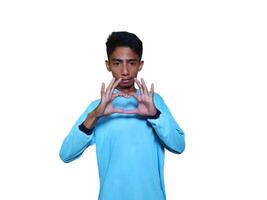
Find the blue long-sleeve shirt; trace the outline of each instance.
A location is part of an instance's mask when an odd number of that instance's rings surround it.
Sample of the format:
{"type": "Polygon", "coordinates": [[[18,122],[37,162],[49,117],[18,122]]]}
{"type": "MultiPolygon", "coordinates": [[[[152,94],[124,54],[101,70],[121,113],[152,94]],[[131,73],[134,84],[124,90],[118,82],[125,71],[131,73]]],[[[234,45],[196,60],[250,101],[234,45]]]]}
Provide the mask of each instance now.
{"type": "MultiPolygon", "coordinates": [[[[99,200],[166,200],[164,181],[164,148],[174,153],[183,153],[185,146],[184,133],[175,120],[167,106],[162,98],[158,93],[154,93],[154,101],[156,108],[161,112],[157,119],[147,118],[134,114],[126,114],[116,113],[106,116],[100,117],[95,124],[91,134],[87,135],[78,126],[83,123],[89,113],[96,108],[100,101],[99,99],[92,102],[76,122],[62,144],[60,151],[60,158],[65,162],[70,162],[81,156],[85,149],[91,145],[95,144],[96,148],[97,160],[100,183],[99,200]]],[[[132,109],[136,108],[138,103],[135,97],[126,98],[119,96],[113,100],[112,104],[115,108],[132,109]]],[[[140,95],[140,90],[137,90],[136,94],[140,95]]],[[[119,92],[116,88],[113,92],[119,92]]]]}

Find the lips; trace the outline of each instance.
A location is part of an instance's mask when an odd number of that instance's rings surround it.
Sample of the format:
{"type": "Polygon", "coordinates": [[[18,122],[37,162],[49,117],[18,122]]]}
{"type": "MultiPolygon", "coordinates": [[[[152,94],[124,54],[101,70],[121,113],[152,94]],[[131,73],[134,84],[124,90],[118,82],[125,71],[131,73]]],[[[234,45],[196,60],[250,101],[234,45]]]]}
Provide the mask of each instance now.
{"type": "Polygon", "coordinates": [[[122,83],[126,83],[130,82],[130,79],[122,79],[121,81],[122,83]]]}

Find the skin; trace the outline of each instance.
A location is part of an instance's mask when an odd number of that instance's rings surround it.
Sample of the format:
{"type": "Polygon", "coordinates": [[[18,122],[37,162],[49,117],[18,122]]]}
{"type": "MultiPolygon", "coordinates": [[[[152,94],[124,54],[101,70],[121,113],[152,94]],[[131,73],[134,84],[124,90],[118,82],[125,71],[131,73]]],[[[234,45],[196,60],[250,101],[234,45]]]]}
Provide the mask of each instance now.
{"type": "Polygon", "coordinates": [[[144,116],[154,116],[157,112],[153,99],[154,93],[154,84],[151,84],[150,93],[142,77],[140,82],[137,78],[138,73],[142,68],[144,63],[139,57],[131,48],[127,47],[116,47],[115,49],[109,57],[109,59],[105,61],[107,70],[112,73],[113,78],[105,90],[105,83],[102,83],[101,90],[101,101],[99,105],[90,113],[88,115],[85,121],[83,122],[86,127],[91,129],[96,121],[99,117],[115,113],[136,114],[144,116]],[[128,98],[132,96],[136,98],[138,102],[138,107],[133,110],[127,110],[117,109],[112,106],[112,100],[119,96],[122,96],[128,98]],[[140,90],[140,95],[136,95],[136,90],[134,82],[137,84],[140,90]],[[115,88],[120,92],[112,94],[115,88]]]}
{"type": "Polygon", "coordinates": [[[112,76],[117,80],[120,78],[125,79],[129,79],[129,82],[125,83],[120,82],[117,87],[117,89],[124,93],[128,94],[134,92],[135,94],[136,90],[134,84],[134,78],[136,78],[139,71],[141,71],[142,67],[143,67],[144,61],[140,61],[139,55],[135,53],[131,48],[127,47],[117,47],[112,53],[109,57],[109,60],[106,60],[105,62],[107,70],[112,73],[112,76]]]}

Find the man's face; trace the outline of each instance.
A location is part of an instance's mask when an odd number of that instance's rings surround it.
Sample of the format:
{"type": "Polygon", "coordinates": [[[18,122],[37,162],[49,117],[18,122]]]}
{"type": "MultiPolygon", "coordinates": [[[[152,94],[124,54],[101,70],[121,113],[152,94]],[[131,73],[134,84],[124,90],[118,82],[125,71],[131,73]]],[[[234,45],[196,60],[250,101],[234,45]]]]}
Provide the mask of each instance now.
{"type": "Polygon", "coordinates": [[[106,66],[108,71],[112,72],[113,77],[117,79],[122,78],[121,82],[119,83],[118,87],[124,89],[128,88],[129,89],[134,87],[134,78],[136,78],[138,73],[142,68],[143,64],[143,61],[140,61],[139,55],[135,53],[131,48],[127,47],[116,47],[115,49],[110,56],[108,61],[106,61],[106,66]]]}

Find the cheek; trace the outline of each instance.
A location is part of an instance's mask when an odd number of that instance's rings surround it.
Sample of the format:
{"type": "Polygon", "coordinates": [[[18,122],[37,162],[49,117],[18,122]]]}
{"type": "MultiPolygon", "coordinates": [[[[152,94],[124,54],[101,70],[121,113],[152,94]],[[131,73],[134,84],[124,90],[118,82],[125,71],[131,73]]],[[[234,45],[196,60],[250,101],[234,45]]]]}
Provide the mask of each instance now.
{"type": "Polygon", "coordinates": [[[119,68],[111,68],[112,75],[113,74],[119,74],[120,71],[119,68]]]}
{"type": "Polygon", "coordinates": [[[135,74],[135,75],[139,72],[139,68],[138,67],[131,70],[131,74],[135,74]]]}
{"type": "Polygon", "coordinates": [[[113,77],[118,78],[120,77],[120,73],[116,71],[112,71],[112,73],[113,77]]]}

